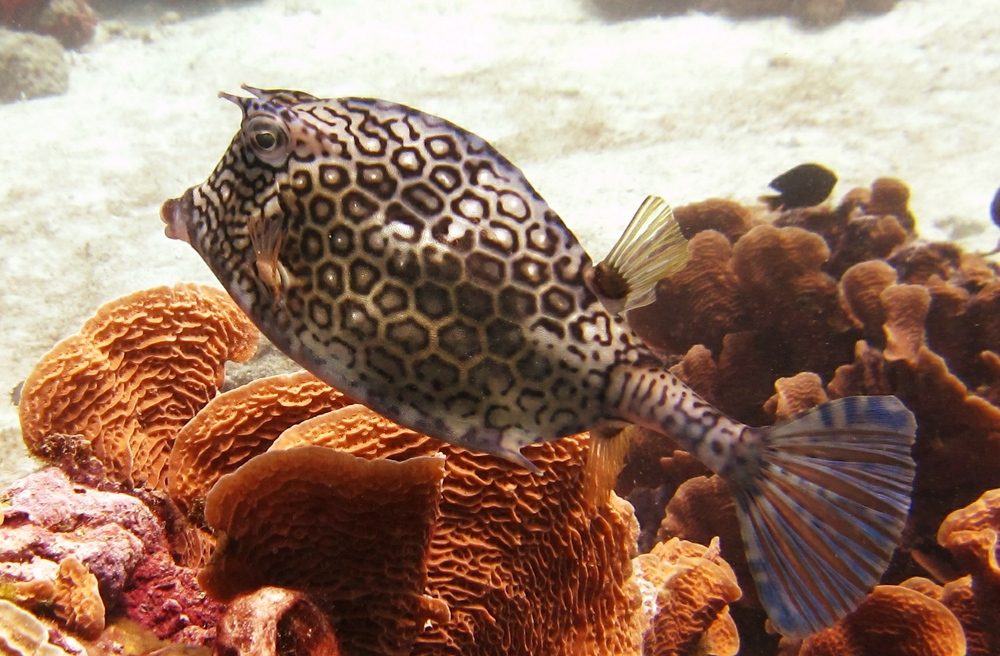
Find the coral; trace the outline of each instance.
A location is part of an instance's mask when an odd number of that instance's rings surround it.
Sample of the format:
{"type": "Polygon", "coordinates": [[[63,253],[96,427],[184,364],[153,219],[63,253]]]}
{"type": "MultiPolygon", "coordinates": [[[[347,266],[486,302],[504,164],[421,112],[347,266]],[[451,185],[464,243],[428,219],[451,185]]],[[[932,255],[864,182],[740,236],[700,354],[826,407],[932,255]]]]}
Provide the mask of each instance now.
{"type": "Polygon", "coordinates": [[[0,574],[19,581],[56,581],[60,574],[60,563],[69,558],[78,559],[97,578],[105,606],[112,606],[117,602],[128,577],[146,553],[165,547],[162,530],[157,520],[141,501],[128,495],[100,491],[73,485],[61,471],[55,468],[47,468],[26,477],[10,488],[4,495],[3,522],[0,526],[0,574]]]}
{"type": "MultiPolygon", "coordinates": [[[[711,230],[723,234],[730,243],[735,243],[754,226],[762,223],[755,216],[754,210],[734,201],[723,199],[711,199],[676,208],[674,212],[677,221],[685,238],[692,240],[697,233],[711,230]]],[[[689,261],[693,264],[698,260],[692,255],[689,261]]]]}
{"type": "Polygon", "coordinates": [[[40,361],[23,385],[19,410],[24,440],[31,452],[44,456],[49,435],[81,435],[105,468],[106,476],[117,482],[154,488],[163,486],[166,463],[177,431],[216,394],[223,381],[225,360],[247,360],[255,351],[258,332],[223,292],[204,286],[184,284],[173,287],[158,287],[118,299],[102,306],[94,317],[85,323],[79,334],[61,341],[40,361]]]}
{"type": "Polygon", "coordinates": [[[148,629],[135,621],[125,618],[119,618],[110,623],[99,639],[86,643],[87,650],[92,656],[110,654],[117,656],[209,656],[213,652],[209,647],[181,644],[160,639],[148,629]]]}
{"type": "Polygon", "coordinates": [[[687,268],[658,285],[656,302],[632,311],[628,314],[631,325],[645,338],[655,336],[646,342],[649,347],[662,352],[675,353],[687,350],[693,343],[701,342],[713,351],[718,352],[725,334],[749,327],[749,318],[738,288],[738,281],[730,265],[731,247],[725,236],[713,230],[705,230],[694,235],[689,243],[691,257],[687,268]],[[664,323],[662,318],[667,307],[675,320],[664,323]]]}
{"type": "Polygon", "coordinates": [[[736,519],[734,502],[727,483],[717,475],[694,477],[682,483],[668,503],[656,538],[662,542],[675,538],[706,545],[714,538],[720,538],[721,557],[734,568],[739,586],[744,594],[744,602],[752,606],[758,606],[755,586],[747,564],[736,519]]]}
{"type": "MultiPolygon", "coordinates": [[[[636,533],[630,510],[618,502],[598,510],[583,502],[582,477],[586,437],[526,448],[527,456],[544,471],[540,477],[494,457],[470,452],[404,429],[360,406],[348,406],[307,421],[289,430],[274,442],[271,453],[252,459],[232,476],[240,478],[278,456],[315,462],[317,457],[300,444],[324,444],[375,462],[388,458],[405,463],[439,453],[446,455],[438,511],[427,558],[427,581],[419,611],[431,622],[416,638],[412,654],[565,653],[578,653],[577,648],[602,653],[629,653],[639,645],[637,606],[629,559],[636,533]]],[[[215,503],[229,477],[222,479],[209,497],[205,515],[214,525],[215,503]]],[[[352,644],[350,629],[334,620],[334,628],[343,645],[352,644]]],[[[204,575],[210,586],[222,575],[213,563],[204,575]]],[[[224,578],[230,585],[248,577],[230,572],[224,578]]],[[[279,580],[267,583],[282,583],[279,563],[271,563],[279,580]]],[[[324,517],[326,511],[314,509],[311,514],[324,517]]],[[[319,476],[324,481],[334,480],[328,474],[319,476]]],[[[236,540],[241,550],[248,540],[236,540]]],[[[315,574],[307,584],[317,584],[315,574]]]]}
{"type": "Polygon", "coordinates": [[[1,0],[0,5],[0,25],[9,27],[22,31],[28,31],[53,37],[59,41],[63,47],[77,49],[88,43],[94,37],[97,20],[97,16],[91,7],[83,0],[1,0]]]}
{"type": "Polygon", "coordinates": [[[879,585],[857,609],[833,626],[805,639],[800,645],[792,641],[783,641],[782,656],[865,656],[869,654],[889,653],[910,656],[963,656],[966,652],[966,640],[959,621],[943,604],[931,597],[908,587],[892,585],[879,585]]]}
{"type": "Polygon", "coordinates": [[[714,538],[708,547],[674,538],[657,544],[650,553],[639,556],[633,561],[638,576],[647,594],[643,604],[650,609],[649,629],[644,633],[643,654],[647,656],[678,656],[695,652],[715,654],[719,656],[733,656],[739,651],[739,641],[734,624],[728,613],[728,605],[742,596],[734,572],[719,555],[718,538],[714,538]]]}
{"type": "Polygon", "coordinates": [[[183,639],[192,644],[203,644],[214,636],[213,628],[223,609],[220,605],[207,599],[195,582],[194,571],[174,564],[170,557],[163,525],[141,500],[126,494],[97,490],[72,483],[60,469],[49,467],[20,480],[4,494],[0,528],[0,579],[9,581],[7,590],[0,584],[0,595],[32,608],[50,608],[71,633],[87,638],[97,638],[106,623],[105,609],[115,609],[155,629],[160,636],[183,639]]]}
{"type": "Polygon", "coordinates": [[[8,601],[0,599],[0,653],[11,656],[78,656],[86,653],[77,645],[69,651],[61,646],[51,642],[52,636],[51,629],[30,613],[8,601]]]}
{"type": "MultiPolygon", "coordinates": [[[[491,456],[471,453],[395,425],[303,373],[262,379],[213,398],[221,378],[221,360],[209,368],[158,449],[168,460],[129,447],[115,453],[137,455],[126,468],[107,458],[106,438],[121,422],[88,432],[89,421],[40,431],[43,453],[82,481],[108,486],[167,482],[185,516],[202,528],[206,520],[225,537],[201,578],[216,595],[248,600],[223,623],[235,654],[243,649],[240,617],[257,617],[306,651],[316,649],[307,637],[334,634],[347,654],[382,636],[381,652],[422,654],[668,653],[680,649],[734,651],[735,626],[746,653],[775,654],[778,637],[768,638],[747,569],[728,486],[663,437],[638,430],[616,489],[638,505],[644,546],[661,557],[674,536],[706,545],[674,558],[672,575],[650,581],[642,558],[631,565],[638,533],[632,509],[617,497],[597,508],[582,495],[581,479],[589,442],[581,435],[524,449],[543,472],[537,476],[491,456]],[[387,493],[394,503],[432,500],[438,514],[412,533],[405,549],[390,537],[371,547],[332,552],[338,525],[350,524],[352,539],[362,541],[407,525],[402,512],[394,523],[377,512],[387,493]],[[358,481],[385,467],[415,467],[443,454],[440,484],[428,483],[412,498],[387,484],[367,487],[358,481]],[[678,594],[660,599],[658,609],[676,608],[673,618],[643,619],[641,589],[651,610],[656,590],[670,584],[678,594]],[[378,579],[392,590],[379,598],[385,609],[349,591],[378,579]],[[329,566],[369,556],[384,562],[394,546],[399,568],[329,566]],[[722,594],[684,584],[715,570],[722,594]],[[254,588],[278,586],[276,606],[254,588]],[[677,617],[697,620],[695,628],[676,628],[677,617]],[[345,493],[368,491],[347,504],[345,493]],[[744,596],[734,599],[733,575],[744,596]]],[[[985,603],[993,604],[996,530],[987,520],[937,534],[944,518],[999,485],[1000,417],[1000,267],[950,244],[926,244],[914,232],[908,189],[897,180],[879,179],[868,189],[854,189],[835,204],[769,210],[715,199],[676,210],[695,257],[686,269],[659,283],[657,303],[628,314],[642,337],[664,354],[673,372],[732,417],[758,426],[781,420],[824,400],[858,394],[897,394],[918,417],[917,480],[905,538],[880,586],[856,612],[806,642],[783,641],[784,653],[859,653],[890,640],[907,653],[953,653],[967,643],[970,654],[997,652],[985,603]],[[911,576],[929,573],[944,585],[911,576]]],[[[163,635],[204,644],[211,639],[223,607],[199,602],[191,568],[171,563],[160,537],[132,574],[118,607],[163,635]]],[[[10,581],[2,595],[43,608],[60,559],[43,555],[30,566],[3,564],[10,581]]],[[[213,541],[211,533],[173,518],[170,547],[190,565],[202,562],[213,541]]],[[[184,342],[192,323],[164,317],[165,329],[117,360],[144,362],[164,343],[184,342]]],[[[114,392],[119,407],[144,408],[144,398],[171,404],[176,383],[167,379],[114,392]]],[[[6,512],[4,549],[50,530],[6,512]]],[[[40,416],[64,406],[61,393],[44,400],[29,383],[40,416]]],[[[103,386],[100,357],[71,374],[103,386]]],[[[171,507],[156,490],[137,490],[169,519],[171,507]]],[[[106,585],[92,554],[65,547],[90,569],[106,585]]]]}
{"type": "Polygon", "coordinates": [[[887,362],[892,362],[902,360],[913,367],[919,359],[919,353],[924,341],[924,326],[931,301],[931,296],[927,289],[918,285],[891,285],[882,291],[880,296],[885,313],[883,328],[885,335],[885,347],[882,355],[887,362]]]}
{"type": "Polygon", "coordinates": [[[777,379],[774,383],[776,394],[770,398],[764,405],[765,411],[774,416],[776,421],[787,419],[816,405],[826,402],[828,398],[819,376],[810,372],[803,372],[792,377],[777,379]]]}
{"type": "Polygon", "coordinates": [[[68,90],[69,70],[62,47],[54,38],[32,34],[15,32],[0,28],[0,103],[63,94],[68,90]]]}
{"type": "Polygon", "coordinates": [[[286,429],[320,413],[354,403],[350,398],[315,378],[312,374],[302,371],[294,374],[283,374],[260,379],[215,397],[179,432],[169,461],[170,477],[169,486],[171,497],[180,508],[199,522],[200,509],[206,494],[218,480],[255,456],[265,452],[274,440],[286,429]]]}
{"type": "Polygon", "coordinates": [[[942,586],[923,577],[914,577],[901,583],[901,586],[917,591],[942,603],[955,615],[961,625],[966,638],[967,656],[988,656],[997,652],[989,647],[986,631],[988,626],[992,629],[992,622],[985,622],[973,593],[971,576],[964,576],[942,586]]]}
{"type": "MultiPolygon", "coordinates": [[[[951,513],[940,526],[937,537],[940,544],[950,550],[960,564],[971,576],[971,586],[972,597],[967,605],[968,615],[985,616],[985,612],[993,612],[1000,607],[1000,565],[998,561],[998,534],[1000,530],[1000,489],[988,491],[972,504],[951,513]]],[[[992,653],[1000,652],[1000,629],[993,620],[980,622],[982,640],[992,653]]]]}
{"type": "Polygon", "coordinates": [[[426,595],[446,602],[451,619],[434,623],[418,636],[413,654],[524,654],[631,653],[639,643],[637,603],[629,558],[634,549],[636,530],[630,507],[613,497],[611,503],[596,510],[584,500],[582,473],[588,439],[582,436],[527,447],[523,453],[543,471],[537,476],[511,463],[403,431],[380,432],[378,440],[344,434],[332,445],[364,457],[378,457],[384,448],[394,459],[437,451],[446,455],[438,520],[431,541],[426,595]]]}
{"type": "Polygon", "coordinates": [[[442,457],[418,457],[399,462],[366,459],[324,447],[304,446],[297,448],[273,451],[252,459],[233,473],[220,479],[206,499],[206,519],[216,532],[221,532],[220,544],[209,565],[199,573],[199,583],[215,598],[227,601],[237,594],[272,584],[307,591],[329,611],[337,637],[352,652],[408,655],[423,620],[421,596],[425,586],[427,549],[437,510],[439,488],[444,471],[442,457]]]}
{"type": "Polygon", "coordinates": [[[58,39],[65,48],[78,49],[90,42],[93,38],[96,30],[97,15],[84,0],[49,0],[44,10],[38,18],[37,25],[34,30],[42,34],[50,35],[58,39]]]}
{"type": "MultiPolygon", "coordinates": [[[[1000,267],[951,243],[925,243],[916,236],[907,187],[897,180],[882,177],[868,189],[850,190],[839,203],[770,212],[744,208],[747,230],[731,236],[696,226],[730,226],[741,213],[725,203],[696,204],[692,250],[703,249],[687,269],[659,283],[657,303],[628,315],[643,339],[665,352],[674,364],[671,370],[724,412],[751,425],[770,424],[823,400],[861,394],[896,394],[916,415],[919,429],[913,454],[918,464],[912,509],[902,543],[882,583],[898,583],[915,574],[930,573],[949,582],[967,572],[959,557],[936,544],[937,528],[947,515],[1000,484],[1000,460],[983,456],[1000,451],[1000,267]]],[[[738,606],[752,606],[755,598],[739,552],[734,519],[726,514],[727,492],[721,482],[697,477],[679,484],[676,472],[632,465],[631,459],[663,459],[664,453],[649,451],[644,442],[634,444],[623,484],[630,498],[659,503],[675,488],[661,522],[658,540],[675,536],[704,543],[719,534],[724,557],[732,564],[745,594],[738,606]]],[[[742,634],[755,632],[756,618],[734,612],[742,634]]],[[[951,586],[950,599],[962,599],[962,588],[951,586]]],[[[648,523],[655,504],[639,515],[648,523]]],[[[970,618],[967,631],[980,635],[970,618]]]]}
{"type": "Polygon", "coordinates": [[[64,558],[59,564],[52,604],[54,613],[68,631],[87,639],[97,638],[105,629],[105,607],[101,597],[97,577],[78,559],[72,555],[64,558]]]}
{"type": "Polygon", "coordinates": [[[273,587],[265,587],[233,600],[219,625],[219,633],[216,643],[216,652],[232,656],[278,656],[282,654],[295,654],[301,656],[340,656],[341,652],[338,642],[323,612],[302,593],[273,587]]]}
{"type": "Polygon", "coordinates": [[[225,610],[225,605],[208,598],[197,582],[194,568],[177,565],[163,550],[148,557],[136,567],[125,588],[121,606],[124,615],[150,630],[159,638],[167,638],[193,645],[210,645],[215,636],[215,626],[225,610]]]}

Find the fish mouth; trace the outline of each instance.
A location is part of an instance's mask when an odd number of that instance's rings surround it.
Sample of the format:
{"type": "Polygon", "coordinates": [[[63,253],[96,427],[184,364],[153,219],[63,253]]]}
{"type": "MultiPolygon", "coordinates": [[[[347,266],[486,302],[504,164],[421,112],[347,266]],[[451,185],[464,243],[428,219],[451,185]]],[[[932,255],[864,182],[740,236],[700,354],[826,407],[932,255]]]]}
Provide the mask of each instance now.
{"type": "Polygon", "coordinates": [[[180,198],[170,199],[164,202],[160,211],[160,217],[166,225],[164,232],[168,238],[179,240],[191,244],[188,229],[193,209],[193,191],[190,187],[180,198]]]}

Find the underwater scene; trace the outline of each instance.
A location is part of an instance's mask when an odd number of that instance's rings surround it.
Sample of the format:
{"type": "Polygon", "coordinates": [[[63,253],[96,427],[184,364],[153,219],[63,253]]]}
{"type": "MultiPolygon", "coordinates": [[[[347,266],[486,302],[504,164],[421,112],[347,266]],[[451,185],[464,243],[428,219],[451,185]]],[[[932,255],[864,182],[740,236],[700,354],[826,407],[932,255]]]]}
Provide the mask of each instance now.
{"type": "Polygon", "coordinates": [[[0,0],[0,390],[0,656],[274,655],[945,656],[1000,654],[1000,58],[1000,16],[991,0],[586,0],[0,0]]]}

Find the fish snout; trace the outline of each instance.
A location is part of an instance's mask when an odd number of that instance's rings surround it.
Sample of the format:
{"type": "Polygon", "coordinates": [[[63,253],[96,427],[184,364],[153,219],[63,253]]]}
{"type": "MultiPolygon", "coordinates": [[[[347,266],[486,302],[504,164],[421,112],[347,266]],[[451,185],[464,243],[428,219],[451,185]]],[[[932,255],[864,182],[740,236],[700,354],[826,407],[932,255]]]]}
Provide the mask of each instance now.
{"type": "Polygon", "coordinates": [[[161,218],[166,225],[164,232],[168,238],[179,240],[191,244],[188,229],[193,209],[193,189],[189,188],[180,198],[170,199],[164,202],[160,211],[161,218]]]}

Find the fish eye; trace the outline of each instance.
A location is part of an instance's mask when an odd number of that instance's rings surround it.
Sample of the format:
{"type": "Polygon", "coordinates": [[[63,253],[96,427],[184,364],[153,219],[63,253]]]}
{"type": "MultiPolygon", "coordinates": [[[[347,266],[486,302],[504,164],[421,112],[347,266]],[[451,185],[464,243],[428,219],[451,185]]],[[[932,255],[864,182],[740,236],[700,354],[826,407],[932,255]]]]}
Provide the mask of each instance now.
{"type": "Polygon", "coordinates": [[[290,141],[287,128],[281,123],[269,117],[263,116],[258,116],[251,119],[244,128],[245,141],[254,155],[264,162],[273,166],[279,166],[284,163],[289,153],[289,147],[290,141]]]}
{"type": "Polygon", "coordinates": [[[272,149],[277,143],[277,138],[272,132],[257,132],[253,137],[256,144],[262,149],[267,150],[272,149]]]}

